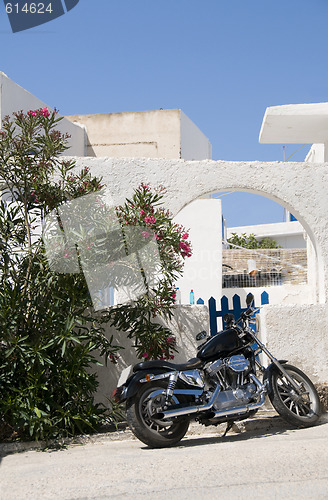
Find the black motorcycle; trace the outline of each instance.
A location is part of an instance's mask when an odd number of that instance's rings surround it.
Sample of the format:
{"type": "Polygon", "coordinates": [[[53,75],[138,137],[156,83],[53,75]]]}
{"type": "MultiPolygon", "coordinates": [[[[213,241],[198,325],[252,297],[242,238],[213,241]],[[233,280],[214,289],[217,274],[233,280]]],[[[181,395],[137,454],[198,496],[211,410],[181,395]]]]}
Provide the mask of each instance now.
{"type": "Polygon", "coordinates": [[[226,329],[207,339],[207,332],[202,332],[195,337],[199,341],[206,338],[205,342],[198,347],[197,356],[184,364],[176,364],[160,360],[137,363],[131,376],[131,366],[123,371],[112,397],[118,402],[126,402],[127,421],[134,435],[149,446],[154,448],[171,446],[179,442],[187,432],[190,420],[194,419],[204,425],[217,425],[226,421],[229,430],[234,421],[245,419],[255,414],[264,405],[267,394],[275,410],[290,424],[300,427],[312,426],[318,421],[320,414],[320,401],[314,385],[302,371],[283,360],[276,360],[257,337],[250,324],[255,323],[255,311],[252,307],[254,297],[251,293],[247,297],[247,309],[236,322],[232,314],[227,314],[224,318],[226,329]],[[260,362],[262,352],[272,361],[266,369],[260,362]]]}

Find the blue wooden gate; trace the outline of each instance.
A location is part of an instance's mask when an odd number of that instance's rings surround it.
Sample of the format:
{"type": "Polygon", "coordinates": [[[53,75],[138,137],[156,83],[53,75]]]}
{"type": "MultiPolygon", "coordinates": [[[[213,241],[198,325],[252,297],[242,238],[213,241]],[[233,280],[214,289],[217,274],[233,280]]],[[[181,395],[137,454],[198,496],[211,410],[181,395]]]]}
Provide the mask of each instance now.
{"type": "MultiPolygon", "coordinates": [[[[240,317],[241,313],[247,310],[247,306],[241,307],[241,300],[239,295],[235,294],[233,297],[233,309],[229,309],[229,302],[227,297],[223,296],[221,299],[221,310],[217,310],[216,301],[212,296],[208,302],[209,309],[210,325],[210,331],[212,336],[218,332],[217,318],[220,317],[222,320],[222,330],[226,327],[223,318],[225,314],[230,313],[234,314],[236,320],[240,317]]],[[[264,291],[261,295],[261,305],[269,304],[269,297],[268,293],[264,291]]],[[[255,300],[254,302],[254,307],[256,307],[255,300]]]]}

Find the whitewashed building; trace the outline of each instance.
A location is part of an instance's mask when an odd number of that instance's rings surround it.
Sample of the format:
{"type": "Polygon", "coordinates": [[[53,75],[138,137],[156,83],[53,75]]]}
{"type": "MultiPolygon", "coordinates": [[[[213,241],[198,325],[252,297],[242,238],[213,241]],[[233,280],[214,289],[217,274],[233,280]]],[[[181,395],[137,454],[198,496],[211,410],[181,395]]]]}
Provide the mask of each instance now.
{"type": "MultiPolygon", "coordinates": [[[[89,141],[95,155],[87,157],[88,149],[86,137],[88,125],[66,120],[61,123],[72,136],[71,149],[68,153],[76,157],[77,169],[88,165],[93,173],[103,177],[115,205],[123,202],[142,181],[155,185],[166,185],[165,205],[177,218],[182,217],[184,209],[197,201],[197,214],[199,214],[201,198],[214,192],[234,190],[243,190],[266,196],[282,205],[295,216],[305,229],[312,246],[312,262],[311,278],[308,282],[312,291],[311,299],[293,304],[268,306],[261,311],[263,336],[278,357],[289,359],[291,363],[301,366],[316,381],[328,381],[328,264],[328,165],[321,161],[327,161],[328,127],[328,104],[318,105],[300,105],[293,108],[267,111],[261,131],[260,141],[288,143],[307,142],[322,146],[314,146],[311,157],[306,163],[212,161],[205,155],[197,160],[194,151],[186,160],[176,148],[177,156],[173,158],[145,157],[104,157],[94,156],[103,153],[94,146],[99,143],[89,141]],[[311,158],[321,158],[320,163],[310,163],[311,158]],[[278,134],[281,127],[287,134],[278,134]]],[[[6,75],[1,74],[0,118],[16,110],[42,107],[46,105],[13,82],[6,75]]],[[[179,346],[186,347],[186,342],[193,338],[198,328],[207,329],[205,306],[184,306],[176,311],[174,331],[177,337],[179,346]]],[[[112,368],[103,374],[100,391],[107,395],[117,380],[117,373],[112,368]]],[[[207,250],[216,246],[216,241],[221,241],[221,220],[217,204],[213,211],[218,215],[217,238],[207,242],[203,239],[203,246],[208,245],[207,250]]],[[[127,350],[124,357],[117,366],[118,371],[126,364],[134,361],[133,354],[127,350]]],[[[181,222],[190,221],[190,230],[195,221],[202,222],[201,217],[189,215],[181,222]]],[[[197,290],[196,281],[191,281],[184,286],[197,290]]],[[[217,253],[217,264],[221,266],[221,255],[217,253]]],[[[180,135],[177,143],[181,146],[183,142],[180,135]]],[[[206,219],[208,210],[207,206],[204,215],[206,219]]],[[[198,264],[204,265],[202,258],[198,264]]],[[[181,120],[180,131],[184,125],[181,120]]]]}

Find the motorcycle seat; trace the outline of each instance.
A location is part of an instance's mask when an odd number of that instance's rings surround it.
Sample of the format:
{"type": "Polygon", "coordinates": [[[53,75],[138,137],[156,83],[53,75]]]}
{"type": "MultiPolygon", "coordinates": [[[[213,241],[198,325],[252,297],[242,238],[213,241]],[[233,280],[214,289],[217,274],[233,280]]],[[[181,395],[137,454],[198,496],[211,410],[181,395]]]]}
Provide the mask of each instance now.
{"type": "Polygon", "coordinates": [[[202,366],[202,361],[197,358],[193,358],[183,364],[177,364],[173,363],[163,360],[156,360],[140,362],[133,367],[133,372],[162,368],[175,371],[180,371],[191,370],[199,368],[202,366]]]}

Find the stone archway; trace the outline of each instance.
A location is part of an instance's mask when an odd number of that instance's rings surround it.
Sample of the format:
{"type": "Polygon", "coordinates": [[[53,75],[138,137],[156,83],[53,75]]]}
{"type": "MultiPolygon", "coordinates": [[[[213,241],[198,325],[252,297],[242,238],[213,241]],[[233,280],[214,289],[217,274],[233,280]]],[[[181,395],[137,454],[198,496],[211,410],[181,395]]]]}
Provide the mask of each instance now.
{"type": "Polygon", "coordinates": [[[88,166],[95,175],[101,175],[116,204],[122,203],[141,182],[148,182],[154,186],[161,185],[167,187],[166,205],[174,215],[192,201],[211,192],[228,190],[245,191],[265,196],[282,205],[294,214],[303,226],[312,241],[317,257],[318,302],[326,303],[328,295],[328,218],[328,164],[269,162],[257,162],[201,161],[192,161],[157,159],[111,158],[77,158],[77,167],[88,166]]]}
{"type": "MultiPolygon", "coordinates": [[[[102,176],[115,204],[120,204],[131,195],[136,186],[143,182],[149,183],[153,186],[163,185],[167,188],[166,205],[175,216],[185,206],[194,200],[213,191],[242,190],[266,196],[283,205],[295,215],[308,233],[316,252],[318,273],[318,304],[283,306],[279,305],[265,306],[261,312],[261,334],[264,341],[278,359],[288,359],[291,363],[301,367],[315,382],[328,382],[328,309],[327,305],[328,285],[328,164],[285,163],[281,162],[264,163],[260,162],[195,161],[153,159],[140,159],[90,158],[76,158],[76,168],[89,167],[95,175],[102,176]]],[[[184,339],[195,331],[189,320],[183,332],[184,339]]],[[[108,391],[108,378],[106,374],[105,387],[108,391]]]]}

